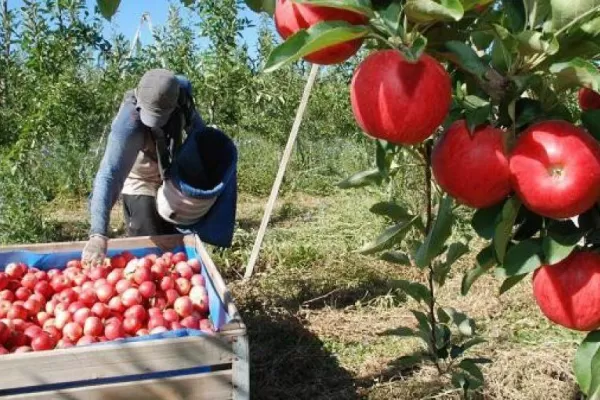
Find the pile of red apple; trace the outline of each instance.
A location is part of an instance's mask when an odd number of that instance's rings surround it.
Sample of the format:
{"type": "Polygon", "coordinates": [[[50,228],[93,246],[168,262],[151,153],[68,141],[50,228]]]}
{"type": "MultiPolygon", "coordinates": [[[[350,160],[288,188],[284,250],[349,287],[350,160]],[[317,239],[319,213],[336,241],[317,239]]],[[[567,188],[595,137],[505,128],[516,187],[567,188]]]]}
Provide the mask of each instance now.
{"type": "Polygon", "coordinates": [[[196,259],[188,259],[185,253],[165,253],[161,255],[152,254],[137,258],[127,251],[110,258],[102,265],[85,269],[79,260],[70,260],[63,269],[56,268],[46,271],[29,267],[23,263],[9,263],[0,274],[0,354],[49,350],[147,335],[185,328],[213,332],[214,328],[209,318],[208,294],[201,271],[201,263],[196,259]]]}

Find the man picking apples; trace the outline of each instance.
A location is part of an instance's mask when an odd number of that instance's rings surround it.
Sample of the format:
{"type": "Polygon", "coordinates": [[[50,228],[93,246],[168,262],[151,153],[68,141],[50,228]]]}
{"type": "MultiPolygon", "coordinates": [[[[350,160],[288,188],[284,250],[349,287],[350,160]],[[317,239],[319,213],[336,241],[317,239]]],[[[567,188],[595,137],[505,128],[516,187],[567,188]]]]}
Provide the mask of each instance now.
{"type": "Polygon", "coordinates": [[[90,200],[91,232],[82,254],[82,262],[92,265],[103,261],[106,256],[110,211],[121,193],[128,236],[162,235],[180,232],[198,234],[201,239],[217,246],[228,247],[232,238],[236,204],[236,174],[237,152],[233,142],[219,130],[206,126],[195,107],[191,83],[188,79],[165,69],[151,69],[144,74],[135,89],[127,91],[112,124],[105,152],[95,179],[90,200]]]}

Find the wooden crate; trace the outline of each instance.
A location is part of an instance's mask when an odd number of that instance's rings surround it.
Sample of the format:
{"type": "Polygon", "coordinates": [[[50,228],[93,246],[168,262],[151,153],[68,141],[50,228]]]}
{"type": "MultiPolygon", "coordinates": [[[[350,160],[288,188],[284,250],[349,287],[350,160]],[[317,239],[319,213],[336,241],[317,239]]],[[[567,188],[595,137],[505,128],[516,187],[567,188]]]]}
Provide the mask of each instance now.
{"type": "MultiPolygon", "coordinates": [[[[194,251],[203,264],[202,270],[211,299],[211,319],[219,329],[214,335],[190,336],[171,338],[157,338],[134,342],[108,342],[81,347],[48,351],[5,355],[0,356],[0,399],[43,400],[65,399],[74,400],[83,400],[224,399],[249,399],[249,360],[246,328],[223,280],[203,245],[195,236],[170,235],[166,236],[117,239],[109,241],[109,254],[127,249],[137,255],[145,249],[168,251],[185,248],[189,252],[194,251]],[[215,309],[215,300],[219,306],[215,309]]],[[[21,254],[64,254],[66,258],[80,254],[85,242],[71,242],[20,246],[0,247],[0,255],[11,256],[16,261],[21,254]]]]}

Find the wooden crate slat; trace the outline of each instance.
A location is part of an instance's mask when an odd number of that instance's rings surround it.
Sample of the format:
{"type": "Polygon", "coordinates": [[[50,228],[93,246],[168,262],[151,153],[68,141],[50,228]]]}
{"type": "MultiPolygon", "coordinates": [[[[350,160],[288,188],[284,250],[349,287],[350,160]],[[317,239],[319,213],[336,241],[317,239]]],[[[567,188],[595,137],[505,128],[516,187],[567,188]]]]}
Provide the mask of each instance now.
{"type": "Polygon", "coordinates": [[[0,389],[20,388],[48,384],[133,375],[230,363],[234,359],[231,345],[216,337],[204,336],[202,337],[187,337],[172,339],[163,339],[131,343],[113,344],[76,348],[10,355],[0,357],[0,389]]]}
{"type": "Polygon", "coordinates": [[[183,376],[166,379],[158,379],[105,385],[87,386],[86,387],[19,395],[0,397],[4,400],[113,400],[147,400],[151,399],[172,400],[225,399],[232,399],[232,371],[220,371],[203,374],[183,376]]]}

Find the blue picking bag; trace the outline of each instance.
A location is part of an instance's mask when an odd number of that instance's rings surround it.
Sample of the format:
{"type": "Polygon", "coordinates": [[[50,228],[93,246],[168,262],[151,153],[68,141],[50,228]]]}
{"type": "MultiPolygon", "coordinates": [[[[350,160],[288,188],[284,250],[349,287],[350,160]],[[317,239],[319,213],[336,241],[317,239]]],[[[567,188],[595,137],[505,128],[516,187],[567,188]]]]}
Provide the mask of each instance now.
{"type": "Polygon", "coordinates": [[[177,188],[185,195],[196,198],[216,198],[215,202],[206,215],[193,225],[187,226],[178,225],[177,229],[184,234],[196,234],[204,242],[221,247],[230,247],[232,242],[235,223],[237,200],[237,167],[238,155],[236,146],[231,139],[220,130],[210,127],[205,127],[201,130],[192,132],[179,149],[169,170],[169,177],[177,188]]]}

